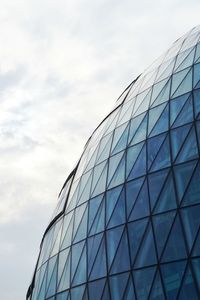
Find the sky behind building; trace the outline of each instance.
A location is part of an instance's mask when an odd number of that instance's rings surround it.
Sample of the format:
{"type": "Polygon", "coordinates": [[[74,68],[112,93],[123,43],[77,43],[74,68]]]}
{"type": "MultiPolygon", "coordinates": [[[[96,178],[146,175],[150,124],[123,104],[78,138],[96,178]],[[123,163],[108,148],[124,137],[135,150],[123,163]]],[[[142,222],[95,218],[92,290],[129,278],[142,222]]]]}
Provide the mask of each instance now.
{"type": "Polygon", "coordinates": [[[15,1],[2,1],[0,13],[0,37],[1,41],[0,54],[0,184],[1,191],[0,206],[0,279],[1,296],[3,300],[24,299],[27,287],[30,283],[38,253],[40,241],[56,203],[57,196],[67,176],[78,160],[85,144],[94,129],[110,110],[123,89],[170,46],[172,42],[199,23],[198,19],[200,8],[199,1],[143,1],[138,2],[113,0],[103,1],[74,0],[69,2],[62,0],[55,1],[17,0],[15,1]]]}

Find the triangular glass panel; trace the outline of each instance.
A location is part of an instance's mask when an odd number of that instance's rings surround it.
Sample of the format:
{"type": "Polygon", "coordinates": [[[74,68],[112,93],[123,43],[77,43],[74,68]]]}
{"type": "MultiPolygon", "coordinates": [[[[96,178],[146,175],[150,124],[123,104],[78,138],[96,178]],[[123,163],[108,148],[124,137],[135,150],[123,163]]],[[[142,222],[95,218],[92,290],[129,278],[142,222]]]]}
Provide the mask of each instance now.
{"type": "Polygon", "coordinates": [[[192,264],[193,268],[196,281],[198,285],[199,290],[200,288],[200,258],[196,258],[198,259],[192,259],[192,264]]]}
{"type": "Polygon", "coordinates": [[[108,158],[110,151],[111,144],[112,140],[112,133],[110,133],[103,137],[100,143],[98,152],[97,156],[96,163],[99,163],[108,158]]]}
{"type": "Polygon", "coordinates": [[[86,241],[81,241],[83,242],[80,242],[72,246],[72,249],[71,254],[72,252],[71,259],[71,279],[73,278],[79,262],[81,255],[82,254],[85,242],[86,241]]]}
{"type": "Polygon", "coordinates": [[[46,297],[49,297],[55,294],[56,287],[57,269],[58,266],[57,261],[57,256],[55,256],[49,260],[48,265],[48,271],[47,276],[46,289],[47,287],[46,297]]]}
{"type": "Polygon", "coordinates": [[[91,156],[88,162],[87,163],[86,167],[84,169],[84,173],[91,169],[93,167],[94,167],[95,162],[96,160],[97,154],[99,147],[100,146],[96,145],[93,147],[94,148],[90,150],[90,153],[93,153],[89,155],[91,156]]]}
{"type": "Polygon", "coordinates": [[[127,183],[126,184],[126,202],[127,216],[129,216],[133,206],[134,206],[136,200],[140,190],[142,186],[144,181],[144,177],[134,180],[127,183]]]}
{"type": "MultiPolygon", "coordinates": [[[[57,287],[58,285],[57,290],[58,292],[62,291],[68,288],[69,288],[70,284],[70,256],[69,252],[67,253],[65,254],[67,254],[65,262],[63,267],[63,271],[59,281],[57,283],[57,287]]],[[[60,265],[59,268],[60,270],[60,265]]]]}
{"type": "Polygon", "coordinates": [[[145,230],[145,234],[144,236],[138,252],[134,266],[136,268],[144,267],[147,266],[152,265],[157,263],[156,251],[154,243],[154,239],[153,234],[151,223],[149,223],[148,226],[147,230],[145,230]]]}
{"type": "Polygon", "coordinates": [[[168,80],[166,84],[163,88],[160,93],[155,100],[153,104],[152,102],[152,107],[154,107],[163,103],[169,100],[170,90],[171,82],[171,78],[169,79],[168,80]]]}
{"type": "Polygon", "coordinates": [[[176,186],[178,197],[179,202],[180,202],[183,196],[189,182],[191,178],[197,162],[196,161],[192,161],[190,162],[175,166],[174,169],[175,176],[176,186]]]}
{"type": "Polygon", "coordinates": [[[169,105],[167,104],[160,117],[155,125],[152,130],[150,134],[150,137],[157,135],[164,132],[168,130],[169,126],[169,105]]]}
{"type": "Polygon", "coordinates": [[[176,72],[184,69],[187,68],[193,64],[194,56],[195,52],[195,48],[194,46],[191,50],[191,48],[181,53],[183,59],[181,63],[181,61],[178,62],[180,62],[179,66],[177,63],[176,65],[177,67],[175,71],[176,71],[176,72]]]}
{"type": "Polygon", "coordinates": [[[92,179],[92,171],[89,171],[89,172],[83,175],[81,179],[81,185],[79,191],[78,199],[77,201],[77,205],[79,205],[89,199],[91,187],[92,179]],[[83,181],[84,176],[87,176],[88,177],[86,182],[84,179],[83,181]],[[89,175],[89,177],[88,176],[89,175]]]}
{"type": "Polygon", "coordinates": [[[165,298],[161,280],[160,275],[158,270],[152,286],[150,294],[149,299],[160,300],[166,299],[165,298]]]}
{"type": "Polygon", "coordinates": [[[200,212],[200,206],[198,205],[196,206],[188,207],[180,210],[181,213],[182,221],[189,249],[190,251],[192,247],[198,231],[200,226],[199,220],[200,212]]]}
{"type": "Polygon", "coordinates": [[[147,114],[145,114],[145,116],[137,129],[137,130],[132,139],[130,145],[133,145],[142,141],[145,140],[147,132],[147,114]]]}
{"type": "MultiPolygon", "coordinates": [[[[145,143],[141,151],[140,152],[139,156],[138,156],[136,161],[130,173],[129,172],[128,180],[129,180],[142,176],[146,173],[146,145],[145,143]]],[[[127,166],[129,162],[127,158],[127,166]]]]}
{"type": "Polygon", "coordinates": [[[125,180],[125,172],[126,156],[124,151],[124,154],[119,164],[116,169],[114,174],[109,184],[109,188],[111,188],[118,185],[122,184],[125,180]]]}
{"type": "Polygon", "coordinates": [[[119,126],[119,124],[122,124],[128,121],[129,120],[130,120],[132,112],[133,106],[131,102],[130,102],[123,104],[123,105],[120,112],[119,118],[117,122],[117,126],[119,126]]]}
{"type": "Polygon", "coordinates": [[[198,292],[197,292],[196,288],[192,274],[191,270],[190,269],[188,265],[184,278],[182,285],[179,292],[179,299],[184,300],[192,299],[193,300],[198,300],[199,298],[198,292]]]}
{"type": "Polygon", "coordinates": [[[68,298],[68,291],[66,291],[61,293],[60,293],[56,295],[56,300],[67,300],[68,298]]]}
{"type": "Polygon", "coordinates": [[[109,161],[108,176],[107,182],[110,183],[111,180],[119,165],[124,154],[124,151],[123,151],[119,153],[114,155],[115,156],[110,157],[109,161]]]}
{"type": "Polygon", "coordinates": [[[186,192],[183,198],[182,205],[182,206],[186,206],[188,205],[200,203],[200,197],[199,199],[200,191],[200,184],[199,186],[200,178],[200,165],[199,162],[195,170],[188,187],[186,192]]]}
{"type": "Polygon", "coordinates": [[[99,249],[94,263],[92,268],[90,276],[90,280],[92,280],[106,276],[107,272],[106,265],[106,257],[105,242],[104,238],[103,238],[99,249]]]}
{"type": "Polygon", "coordinates": [[[67,247],[71,244],[72,235],[74,219],[74,215],[75,215],[74,211],[65,216],[61,240],[61,249],[63,249],[67,247]]]}
{"type": "Polygon", "coordinates": [[[174,223],[173,224],[167,243],[164,251],[162,256],[162,260],[163,262],[181,259],[186,258],[187,255],[186,250],[184,239],[184,237],[181,224],[179,219],[179,215],[177,215],[174,223]]]}
{"type": "Polygon", "coordinates": [[[171,95],[174,95],[175,91],[177,90],[181,83],[184,79],[191,70],[191,68],[187,68],[183,70],[174,74],[173,75],[172,80],[171,95]]]}
{"type": "Polygon", "coordinates": [[[149,294],[152,284],[155,274],[156,268],[154,267],[148,267],[150,268],[145,268],[140,270],[134,271],[133,272],[134,281],[135,285],[135,290],[137,297],[137,299],[144,300],[148,299],[149,294]]]}
{"type": "Polygon", "coordinates": [[[174,184],[172,173],[170,173],[165,183],[158,200],[155,206],[154,213],[158,213],[165,212],[165,211],[177,208],[176,197],[175,189],[174,184]]]}
{"type": "Polygon", "coordinates": [[[101,299],[102,300],[110,300],[111,298],[110,297],[110,293],[107,281],[104,289],[103,295],[101,299]]]}
{"type": "Polygon", "coordinates": [[[116,254],[117,249],[119,245],[121,237],[123,232],[124,226],[120,226],[120,227],[115,228],[107,231],[106,233],[107,243],[107,252],[108,264],[108,268],[110,268],[114,258],[116,254]]]}
{"type": "Polygon", "coordinates": [[[148,136],[152,130],[160,117],[166,106],[166,104],[164,103],[149,110],[149,114],[148,127],[148,136]]]}
{"type": "Polygon", "coordinates": [[[172,125],[182,109],[184,105],[188,99],[191,94],[190,93],[186,93],[188,94],[185,94],[176,98],[175,98],[170,101],[170,124],[172,125]]]}
{"type": "Polygon", "coordinates": [[[102,280],[99,280],[91,282],[88,283],[89,299],[101,300],[102,295],[105,284],[105,279],[100,279],[102,280]]]}
{"type": "MultiPolygon", "coordinates": [[[[99,178],[98,179],[98,180],[92,194],[93,197],[96,196],[101,193],[105,191],[106,186],[107,170],[108,165],[107,162],[106,163],[102,172],[99,178]]],[[[95,175],[95,171],[93,177],[93,179],[95,175]]]]}
{"type": "Polygon", "coordinates": [[[158,79],[161,80],[170,76],[172,73],[174,66],[174,59],[175,58],[171,59],[161,64],[157,75],[157,81],[158,79]]]}
{"type": "Polygon", "coordinates": [[[70,300],[74,300],[83,299],[83,295],[85,290],[85,285],[82,285],[71,289],[71,295],[70,300]]]}
{"type": "Polygon", "coordinates": [[[73,286],[77,285],[82,284],[86,281],[86,245],[83,250],[78,264],[77,267],[73,280],[72,284],[73,286]]]}
{"type": "Polygon", "coordinates": [[[107,225],[109,221],[114,209],[116,205],[116,203],[122,190],[123,185],[117,187],[107,191],[106,196],[106,223],[107,225]]]}
{"type": "Polygon", "coordinates": [[[84,214],[81,220],[78,228],[75,234],[74,240],[73,242],[75,243],[81,240],[86,238],[87,232],[88,215],[88,207],[86,207],[84,214]]]}
{"type": "Polygon", "coordinates": [[[84,204],[83,204],[76,208],[75,213],[74,225],[73,236],[73,241],[74,239],[74,238],[77,232],[77,230],[83,217],[84,213],[86,209],[87,203],[86,203],[84,204]]]}
{"type": "Polygon", "coordinates": [[[185,124],[193,121],[193,108],[192,97],[191,95],[183,107],[180,113],[176,119],[172,127],[174,128],[175,127],[181,126],[185,124]]]}
{"type": "Polygon", "coordinates": [[[196,135],[194,127],[193,126],[185,140],[181,150],[176,160],[176,163],[180,163],[185,161],[197,158],[198,154],[198,150],[197,146],[196,135]]]}
{"type": "Polygon", "coordinates": [[[93,177],[91,190],[93,193],[95,189],[99,182],[102,177],[102,175],[105,169],[105,167],[107,163],[108,162],[104,162],[102,163],[101,163],[96,166],[95,166],[93,174],[93,177]]]}
{"type": "Polygon", "coordinates": [[[40,287],[38,291],[37,299],[41,300],[45,299],[46,286],[47,272],[47,268],[46,268],[43,278],[41,281],[41,283],[40,287]]]}
{"type": "Polygon", "coordinates": [[[148,93],[145,97],[143,101],[141,103],[137,109],[134,114],[135,116],[140,114],[146,111],[149,107],[149,105],[151,97],[151,88],[148,93]]]}
{"type": "Polygon", "coordinates": [[[100,232],[104,230],[105,224],[105,199],[104,197],[100,205],[97,213],[94,219],[94,221],[91,227],[90,231],[90,235],[92,235],[100,232]]]}
{"type": "Polygon", "coordinates": [[[125,289],[126,288],[129,275],[129,273],[123,273],[125,274],[120,274],[115,276],[111,276],[109,279],[110,284],[111,298],[114,300],[121,300],[123,296],[125,289]]]}
{"type": "Polygon", "coordinates": [[[162,134],[155,137],[151,138],[150,137],[147,141],[148,157],[148,168],[149,170],[155,158],[166,136],[166,134],[162,134]]]}
{"type": "Polygon", "coordinates": [[[89,201],[89,207],[88,224],[88,231],[90,231],[90,230],[95,218],[100,205],[103,198],[103,194],[100,195],[94,198],[89,201]]]}
{"type": "Polygon", "coordinates": [[[187,261],[180,261],[178,262],[170,263],[161,265],[161,272],[164,284],[167,297],[167,299],[173,300],[177,299],[177,295],[181,284],[183,275],[185,270],[186,262],[187,261]]]}
{"type": "Polygon", "coordinates": [[[110,273],[112,274],[121,272],[126,271],[130,269],[130,263],[129,252],[128,247],[129,249],[127,235],[126,228],[123,233],[122,237],[113,262],[110,273]]]}
{"type": "Polygon", "coordinates": [[[123,300],[135,300],[135,294],[132,280],[132,276],[130,275],[128,283],[124,293],[123,300]]]}
{"type": "Polygon", "coordinates": [[[130,148],[128,148],[127,153],[127,159],[126,172],[126,176],[127,178],[129,174],[136,161],[138,157],[141,152],[142,146],[143,148],[144,143],[142,143],[144,142],[140,143],[130,148]]]}
{"type": "Polygon", "coordinates": [[[128,144],[130,143],[134,136],[137,130],[140,125],[146,114],[144,113],[142,114],[141,114],[131,120],[130,125],[129,136],[128,140],[128,144]]]}
{"type": "Polygon", "coordinates": [[[168,79],[163,79],[165,80],[160,81],[155,84],[154,85],[152,91],[151,102],[151,106],[152,104],[161,92],[167,83],[168,79]]]}
{"type": "Polygon", "coordinates": [[[110,228],[125,223],[125,190],[123,189],[120,195],[114,208],[110,219],[108,224],[108,228],[110,228]]]}
{"type": "Polygon", "coordinates": [[[150,198],[150,202],[151,210],[153,210],[154,206],[157,201],[159,195],[163,186],[169,171],[169,169],[165,169],[158,172],[152,173],[148,175],[148,185],[150,198]]]}
{"type": "Polygon", "coordinates": [[[189,125],[187,125],[171,130],[170,134],[171,138],[172,156],[174,161],[176,159],[178,152],[179,152],[182,145],[185,140],[188,133],[191,127],[190,123],[189,125]]]}
{"type": "Polygon", "coordinates": [[[194,106],[195,116],[196,119],[200,119],[200,100],[199,102],[200,96],[200,89],[193,91],[194,106]]]}
{"type": "Polygon", "coordinates": [[[131,263],[132,264],[134,263],[135,257],[137,253],[139,247],[147,225],[148,219],[146,218],[144,219],[135,221],[135,222],[128,223],[128,234],[130,247],[131,263]]]}
{"type": "Polygon", "coordinates": [[[65,264],[69,255],[69,248],[68,248],[64,250],[59,253],[58,268],[57,281],[59,284],[64,268],[65,264]]]}
{"type": "Polygon", "coordinates": [[[100,233],[100,234],[95,235],[87,239],[87,249],[88,263],[87,261],[88,269],[88,274],[90,274],[95,258],[99,249],[100,244],[102,240],[103,234],[104,233],[100,233]]]}
{"type": "Polygon", "coordinates": [[[117,153],[121,151],[126,148],[128,138],[129,128],[129,124],[131,123],[126,123],[115,129],[115,131],[112,144],[112,148],[111,153],[113,154],[117,153]]]}
{"type": "Polygon", "coordinates": [[[200,72],[200,64],[195,64],[194,67],[194,73],[193,84],[193,88],[200,88],[200,74],[199,76],[200,72]]]}
{"type": "Polygon", "coordinates": [[[151,170],[152,171],[160,170],[161,169],[167,167],[169,167],[171,163],[170,156],[170,148],[169,141],[169,137],[168,135],[165,139],[165,140],[160,148],[160,149],[152,165],[151,170]]]}
{"type": "Polygon", "coordinates": [[[147,182],[146,179],[141,189],[134,206],[129,218],[129,221],[137,220],[138,219],[148,216],[150,212],[149,209],[149,196],[148,191],[147,182]]]}
{"type": "Polygon", "coordinates": [[[155,233],[156,245],[159,258],[160,257],[162,252],[168,236],[173,222],[175,217],[175,211],[171,212],[170,212],[154,216],[153,215],[152,221],[153,219],[154,235],[155,233]]]}

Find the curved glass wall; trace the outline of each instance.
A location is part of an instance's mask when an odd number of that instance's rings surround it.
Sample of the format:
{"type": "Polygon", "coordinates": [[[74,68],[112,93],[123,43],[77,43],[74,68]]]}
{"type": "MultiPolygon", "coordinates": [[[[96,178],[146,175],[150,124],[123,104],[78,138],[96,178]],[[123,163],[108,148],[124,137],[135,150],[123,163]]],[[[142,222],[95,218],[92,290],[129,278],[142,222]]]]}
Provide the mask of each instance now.
{"type": "Polygon", "coordinates": [[[157,299],[199,299],[200,295],[200,163],[199,159],[200,139],[200,26],[193,29],[174,43],[171,48],[134,81],[130,85],[119,98],[114,109],[104,120],[94,132],[88,141],[77,166],[67,180],[59,196],[59,202],[41,243],[41,248],[32,283],[26,297],[32,300],[69,300],[90,299],[100,300],[137,299],[142,300],[157,299]]]}

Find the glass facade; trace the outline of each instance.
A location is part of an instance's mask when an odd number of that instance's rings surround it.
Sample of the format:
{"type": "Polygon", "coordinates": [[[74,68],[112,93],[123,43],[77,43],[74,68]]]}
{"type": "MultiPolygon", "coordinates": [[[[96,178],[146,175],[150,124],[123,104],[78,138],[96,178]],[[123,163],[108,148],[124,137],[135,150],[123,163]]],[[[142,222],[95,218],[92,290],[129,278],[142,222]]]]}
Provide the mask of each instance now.
{"type": "Polygon", "coordinates": [[[60,193],[57,206],[50,223],[43,237],[39,256],[33,278],[27,294],[28,300],[94,300],[171,299],[191,300],[200,299],[200,124],[200,27],[196,27],[179,39],[156,61],[134,81],[127,88],[118,99],[113,110],[100,124],[89,139],[77,165],[67,179],[60,193]]]}

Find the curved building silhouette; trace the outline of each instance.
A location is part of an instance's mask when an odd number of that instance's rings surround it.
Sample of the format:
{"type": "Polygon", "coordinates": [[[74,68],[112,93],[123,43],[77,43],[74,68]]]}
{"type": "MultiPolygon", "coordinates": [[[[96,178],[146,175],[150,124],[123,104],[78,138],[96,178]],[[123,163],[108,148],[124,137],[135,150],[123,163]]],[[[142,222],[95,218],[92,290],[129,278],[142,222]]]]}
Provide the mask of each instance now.
{"type": "Polygon", "coordinates": [[[200,27],[196,27],[179,39],[154,63],[134,81],[130,84],[117,101],[114,109],[100,124],[89,139],[77,165],[67,179],[60,193],[57,206],[51,221],[43,237],[39,256],[32,281],[27,294],[27,300],[130,300],[134,299],[141,300],[153,299],[157,300],[170,299],[191,300],[200,299],[200,136],[200,27]]]}

